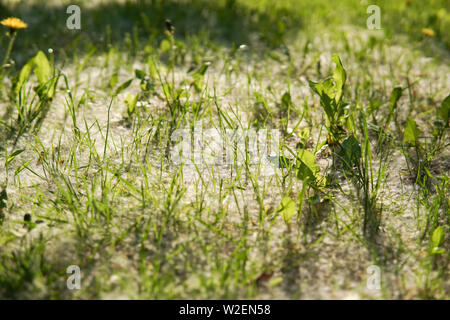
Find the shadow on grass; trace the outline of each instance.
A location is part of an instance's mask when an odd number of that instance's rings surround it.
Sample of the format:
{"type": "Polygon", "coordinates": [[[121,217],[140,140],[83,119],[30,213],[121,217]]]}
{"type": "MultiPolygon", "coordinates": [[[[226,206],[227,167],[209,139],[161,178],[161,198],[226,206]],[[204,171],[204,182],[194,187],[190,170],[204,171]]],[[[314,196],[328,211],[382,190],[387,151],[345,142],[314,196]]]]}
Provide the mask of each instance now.
{"type": "MultiPolygon", "coordinates": [[[[204,35],[211,45],[231,47],[251,43],[256,37],[273,48],[282,44],[289,30],[300,30],[300,17],[294,17],[295,13],[282,8],[262,11],[239,4],[236,0],[216,1],[195,0],[189,1],[157,0],[141,1],[119,3],[115,1],[103,2],[95,6],[83,0],[79,6],[81,10],[81,30],[69,30],[66,26],[66,21],[70,15],[65,12],[71,2],[59,1],[57,5],[38,3],[22,3],[7,6],[0,4],[1,18],[9,16],[18,16],[28,23],[29,27],[20,33],[15,45],[13,57],[20,66],[40,49],[54,48],[68,57],[77,52],[89,52],[94,46],[97,53],[108,51],[111,46],[137,51],[146,46],[157,47],[164,36],[165,20],[170,19],[175,27],[175,37],[182,41],[204,35]]],[[[7,37],[0,37],[1,46],[6,47],[7,37]]]]}

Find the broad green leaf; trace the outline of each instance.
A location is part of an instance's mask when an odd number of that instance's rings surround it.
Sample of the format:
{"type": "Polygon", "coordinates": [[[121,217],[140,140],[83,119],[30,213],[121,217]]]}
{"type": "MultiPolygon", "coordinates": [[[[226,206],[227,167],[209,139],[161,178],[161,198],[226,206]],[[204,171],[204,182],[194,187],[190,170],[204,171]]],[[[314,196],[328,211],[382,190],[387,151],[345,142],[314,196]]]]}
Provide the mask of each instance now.
{"type": "Polygon", "coordinates": [[[34,73],[38,80],[39,86],[35,89],[38,93],[41,98],[44,96],[51,99],[54,95],[56,78],[49,82],[49,81],[53,75],[53,72],[50,64],[45,54],[40,50],[36,55],[36,56],[29,60],[26,64],[21,70],[14,90],[17,96],[19,94],[21,89],[28,80],[31,72],[34,67],[34,73]]]}
{"type": "Polygon", "coordinates": [[[447,124],[449,120],[450,108],[450,95],[448,95],[444,100],[440,108],[438,108],[438,114],[444,121],[447,124]]]}
{"type": "Polygon", "coordinates": [[[350,135],[347,139],[343,141],[342,145],[342,149],[341,149],[339,154],[343,161],[346,168],[350,169],[357,165],[362,155],[361,151],[361,147],[354,135],[350,135]]]}
{"type": "Polygon", "coordinates": [[[301,140],[301,141],[306,143],[310,137],[311,136],[311,132],[309,128],[307,127],[306,127],[302,129],[298,133],[301,140]]]}
{"type": "Polygon", "coordinates": [[[15,93],[17,96],[20,92],[20,91],[27,81],[28,81],[29,77],[34,65],[34,58],[32,58],[23,66],[19,74],[18,80],[17,81],[15,85],[15,93]]]}
{"type": "Polygon", "coordinates": [[[38,79],[39,84],[42,85],[46,83],[52,75],[52,72],[50,64],[45,54],[41,51],[40,50],[34,58],[35,68],[34,72],[36,76],[38,79]]]}
{"type": "Polygon", "coordinates": [[[327,79],[321,82],[317,83],[309,80],[309,86],[315,93],[319,95],[321,104],[329,120],[334,118],[335,109],[333,103],[332,105],[332,100],[334,100],[334,87],[332,79],[327,79]]]}
{"type": "Polygon", "coordinates": [[[136,96],[138,95],[128,94],[125,100],[125,103],[127,107],[127,111],[129,116],[131,116],[134,112],[137,102],[138,97],[136,96]]]}
{"type": "Polygon", "coordinates": [[[144,80],[146,76],[146,75],[145,71],[139,70],[140,69],[135,69],[135,74],[136,78],[141,79],[139,80],[144,80]]]}
{"type": "Polygon", "coordinates": [[[322,98],[326,95],[329,99],[333,99],[335,94],[333,80],[330,78],[317,83],[312,81],[309,81],[309,85],[314,92],[315,92],[322,98]]]}
{"type": "Polygon", "coordinates": [[[116,73],[114,73],[109,80],[109,85],[112,89],[113,88],[117,85],[118,81],[118,74],[116,73]]]}
{"type": "Polygon", "coordinates": [[[311,179],[315,180],[321,168],[316,164],[316,159],[313,153],[309,151],[304,149],[300,149],[297,156],[297,178],[303,180],[307,178],[311,178],[311,179]]]}
{"type": "Polygon", "coordinates": [[[410,143],[416,146],[419,135],[422,133],[421,131],[418,127],[416,122],[412,119],[411,118],[407,118],[406,123],[406,125],[404,133],[403,142],[408,143],[410,143]]]}
{"type": "Polygon", "coordinates": [[[395,87],[390,96],[390,103],[391,107],[390,109],[392,110],[396,108],[398,100],[399,100],[402,94],[402,88],[400,87],[395,87]]]}
{"type": "Polygon", "coordinates": [[[292,104],[291,95],[290,96],[289,92],[285,92],[282,97],[282,101],[281,99],[282,105],[282,109],[283,111],[287,111],[292,104]]]}
{"type": "Polygon", "coordinates": [[[351,116],[348,115],[344,117],[345,128],[346,128],[348,132],[355,132],[355,129],[353,120],[351,116]]]}
{"type": "Polygon", "coordinates": [[[443,227],[442,226],[438,226],[434,231],[432,235],[432,243],[433,247],[439,247],[443,244],[444,240],[444,236],[445,236],[443,227]]]}
{"type": "Polygon", "coordinates": [[[118,95],[119,94],[124,90],[129,87],[133,80],[134,79],[129,79],[131,80],[126,81],[119,86],[115,91],[115,95],[118,95]]]}
{"type": "Polygon", "coordinates": [[[161,42],[160,47],[160,49],[163,53],[167,52],[171,50],[171,42],[169,40],[165,39],[161,42]]]}
{"type": "Polygon", "coordinates": [[[434,247],[433,249],[432,247],[431,253],[435,255],[442,254],[446,253],[445,252],[445,249],[444,248],[434,247]]]}
{"type": "Polygon", "coordinates": [[[149,59],[147,63],[148,64],[149,72],[149,76],[153,79],[157,79],[158,77],[158,72],[157,67],[155,63],[152,59],[149,59]]]}
{"type": "Polygon", "coordinates": [[[290,219],[295,215],[297,208],[296,203],[288,196],[284,196],[281,202],[281,203],[277,209],[277,210],[283,218],[286,223],[290,223],[290,219]]]}
{"type": "Polygon", "coordinates": [[[341,124],[345,111],[346,104],[342,102],[342,98],[346,81],[346,72],[342,65],[341,61],[338,55],[333,55],[332,60],[336,65],[331,78],[326,79],[318,83],[309,81],[309,85],[313,90],[316,93],[320,96],[321,105],[326,113],[329,123],[333,130],[335,130],[337,126],[341,124]]]}
{"type": "Polygon", "coordinates": [[[336,55],[336,54],[332,56],[332,61],[336,63],[336,67],[333,73],[333,78],[336,86],[335,91],[336,89],[335,100],[337,104],[341,99],[343,94],[343,92],[344,87],[346,80],[346,72],[342,65],[341,61],[338,55],[336,55]]]}

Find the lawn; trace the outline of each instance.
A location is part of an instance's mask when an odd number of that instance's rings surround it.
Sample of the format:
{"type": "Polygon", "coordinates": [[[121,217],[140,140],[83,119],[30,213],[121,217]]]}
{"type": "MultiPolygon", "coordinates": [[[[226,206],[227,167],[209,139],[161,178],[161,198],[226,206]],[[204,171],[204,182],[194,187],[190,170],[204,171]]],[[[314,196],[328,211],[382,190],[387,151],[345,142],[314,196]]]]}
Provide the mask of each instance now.
{"type": "Polygon", "coordinates": [[[0,299],[449,299],[450,174],[449,122],[450,104],[450,3],[445,0],[416,1],[314,0],[79,0],[80,28],[68,28],[76,24],[70,1],[7,0],[0,2],[0,20],[16,16],[28,25],[20,30],[0,24],[0,299]],[[380,29],[368,28],[368,6],[375,5],[380,9],[380,29]]]}

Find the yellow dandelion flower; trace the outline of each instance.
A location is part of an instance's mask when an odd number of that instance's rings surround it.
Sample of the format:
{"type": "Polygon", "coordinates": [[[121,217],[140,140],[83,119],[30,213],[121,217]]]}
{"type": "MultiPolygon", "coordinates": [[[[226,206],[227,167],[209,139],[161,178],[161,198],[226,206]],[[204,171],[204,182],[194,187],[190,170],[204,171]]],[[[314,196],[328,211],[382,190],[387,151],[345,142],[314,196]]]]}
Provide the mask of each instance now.
{"type": "Polygon", "coordinates": [[[22,29],[27,28],[27,24],[25,22],[18,18],[14,17],[10,17],[1,21],[0,24],[13,30],[22,29]]]}
{"type": "Polygon", "coordinates": [[[422,31],[422,33],[426,35],[431,37],[435,36],[435,33],[433,29],[427,28],[423,28],[422,31]]]}

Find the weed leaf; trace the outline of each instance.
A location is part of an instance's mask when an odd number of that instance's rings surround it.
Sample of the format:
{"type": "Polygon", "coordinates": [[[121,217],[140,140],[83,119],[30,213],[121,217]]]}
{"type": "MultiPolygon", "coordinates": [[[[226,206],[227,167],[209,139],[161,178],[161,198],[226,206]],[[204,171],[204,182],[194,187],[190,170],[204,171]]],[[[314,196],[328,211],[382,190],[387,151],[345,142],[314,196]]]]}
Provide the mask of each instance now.
{"type": "Polygon", "coordinates": [[[170,51],[172,46],[171,45],[170,41],[166,39],[165,39],[161,42],[160,47],[161,52],[166,53],[164,52],[168,52],[170,51]]]}
{"type": "Polygon", "coordinates": [[[350,135],[342,144],[342,148],[339,155],[344,163],[344,165],[347,169],[351,169],[358,164],[360,159],[362,155],[361,151],[361,147],[354,135],[350,135]]]}
{"type": "Polygon", "coordinates": [[[40,50],[34,58],[34,62],[36,67],[34,71],[40,85],[44,84],[48,81],[52,74],[52,72],[50,64],[45,54],[41,51],[40,50]]]}
{"type": "Polygon", "coordinates": [[[346,80],[346,72],[342,65],[341,61],[338,55],[336,55],[336,54],[332,56],[332,61],[336,63],[336,67],[333,73],[333,77],[335,84],[335,100],[337,104],[341,99],[343,94],[343,92],[344,87],[346,80]]]}
{"type": "Polygon", "coordinates": [[[19,95],[20,91],[26,82],[28,81],[29,77],[34,65],[34,59],[32,58],[23,66],[19,74],[18,80],[17,81],[15,85],[15,92],[16,96],[19,95]]]}
{"type": "Polygon", "coordinates": [[[127,112],[130,117],[134,112],[137,102],[138,97],[136,96],[138,95],[128,94],[125,100],[125,103],[127,107],[127,112]]]}
{"type": "Polygon", "coordinates": [[[305,149],[301,149],[298,154],[297,159],[298,160],[297,165],[297,178],[303,180],[307,178],[312,178],[310,179],[316,180],[318,174],[321,168],[316,164],[316,159],[313,153],[305,149]]]}
{"type": "Polygon", "coordinates": [[[131,79],[121,84],[115,91],[115,95],[117,95],[130,86],[130,85],[133,80],[134,79],[131,79]]]}
{"type": "Polygon", "coordinates": [[[417,145],[417,141],[419,136],[422,132],[421,131],[418,127],[416,121],[410,118],[407,118],[406,122],[406,126],[405,128],[403,142],[406,143],[410,143],[413,145],[417,145]]]}
{"type": "Polygon", "coordinates": [[[391,94],[390,99],[391,109],[395,109],[397,107],[397,103],[400,98],[402,94],[402,88],[400,87],[395,87],[391,94]]]}
{"type": "Polygon", "coordinates": [[[286,223],[288,224],[290,223],[290,219],[295,215],[297,208],[296,203],[288,196],[286,196],[282,199],[281,203],[277,209],[277,210],[283,218],[286,223]]]}
{"type": "Polygon", "coordinates": [[[448,124],[450,111],[450,95],[448,95],[444,100],[440,108],[438,108],[438,116],[440,116],[445,123],[448,124]]]}
{"type": "Polygon", "coordinates": [[[442,226],[438,226],[434,231],[432,235],[432,243],[433,247],[439,247],[443,244],[444,240],[444,230],[442,226]]]}
{"type": "Polygon", "coordinates": [[[321,82],[317,83],[309,80],[309,86],[315,93],[319,95],[321,104],[329,120],[333,119],[334,113],[334,108],[332,105],[332,101],[334,98],[334,88],[332,79],[327,79],[321,82]]]}
{"type": "Polygon", "coordinates": [[[145,71],[139,70],[140,69],[135,69],[135,74],[136,78],[141,79],[139,80],[144,80],[146,76],[146,75],[145,71]]]}

